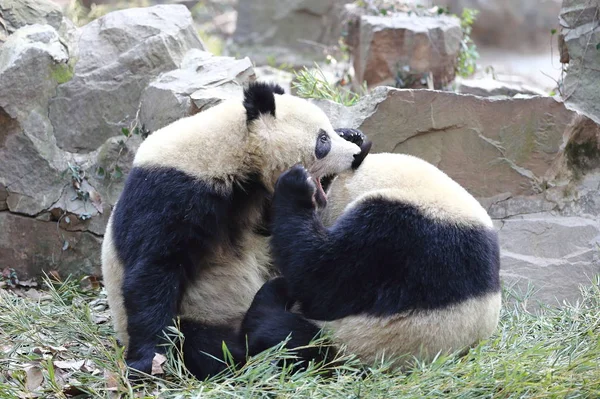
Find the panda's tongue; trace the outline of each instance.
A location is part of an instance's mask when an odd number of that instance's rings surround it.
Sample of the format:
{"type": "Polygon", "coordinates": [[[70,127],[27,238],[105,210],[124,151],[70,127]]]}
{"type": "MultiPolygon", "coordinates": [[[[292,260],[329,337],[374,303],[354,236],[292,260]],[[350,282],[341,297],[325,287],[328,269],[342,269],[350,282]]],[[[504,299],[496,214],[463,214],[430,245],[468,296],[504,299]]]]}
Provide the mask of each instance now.
{"type": "Polygon", "coordinates": [[[327,202],[327,197],[324,191],[319,178],[314,178],[313,176],[313,182],[314,180],[317,189],[315,195],[315,199],[317,203],[318,207],[322,208],[326,206],[327,202]]]}

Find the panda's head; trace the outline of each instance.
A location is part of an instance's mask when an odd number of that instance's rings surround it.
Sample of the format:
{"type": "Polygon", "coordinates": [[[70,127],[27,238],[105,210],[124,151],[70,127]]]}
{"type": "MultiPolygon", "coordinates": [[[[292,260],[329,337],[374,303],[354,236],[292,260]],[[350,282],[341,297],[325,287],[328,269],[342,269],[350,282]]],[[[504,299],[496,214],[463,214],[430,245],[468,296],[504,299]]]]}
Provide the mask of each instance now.
{"type": "Polygon", "coordinates": [[[309,101],[290,95],[286,95],[281,87],[273,83],[251,83],[244,91],[244,107],[246,111],[249,133],[258,138],[265,163],[262,166],[264,175],[270,184],[274,184],[279,174],[298,163],[303,164],[312,176],[317,186],[316,201],[321,206],[325,205],[327,188],[336,175],[352,168],[357,168],[370,150],[371,145],[360,133],[361,139],[357,139],[358,131],[346,129],[334,130],[328,118],[321,109],[309,101]]]}

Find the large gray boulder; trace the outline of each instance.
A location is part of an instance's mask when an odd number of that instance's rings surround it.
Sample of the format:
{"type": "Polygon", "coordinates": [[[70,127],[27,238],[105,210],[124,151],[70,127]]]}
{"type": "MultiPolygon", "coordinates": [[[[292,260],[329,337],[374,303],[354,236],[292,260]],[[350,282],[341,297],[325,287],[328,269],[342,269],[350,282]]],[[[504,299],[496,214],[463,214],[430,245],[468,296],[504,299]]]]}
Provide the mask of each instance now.
{"type": "Polygon", "coordinates": [[[575,116],[573,112],[566,109],[563,104],[549,97],[491,99],[440,91],[418,90],[402,90],[380,87],[353,107],[344,108],[328,102],[318,101],[330,114],[336,124],[362,129],[373,141],[373,151],[402,152],[417,155],[439,166],[478,197],[488,197],[507,192],[516,195],[530,195],[543,190],[548,173],[563,144],[563,134],[575,116]]]}
{"type": "Polygon", "coordinates": [[[195,49],[191,49],[185,56],[179,69],[162,74],[148,85],[141,98],[140,119],[147,129],[154,131],[182,117],[191,115],[209,108],[227,99],[242,98],[244,84],[254,79],[254,71],[250,59],[246,58],[237,60],[231,57],[216,57],[207,52],[195,49]]]}
{"type": "Polygon", "coordinates": [[[0,43],[6,40],[6,38],[20,28],[29,25],[39,24],[40,25],[49,25],[56,29],[61,36],[65,38],[70,39],[75,29],[75,25],[64,16],[59,5],[53,2],[45,0],[0,0],[0,25],[3,27],[0,30],[0,43]]]}
{"type": "Polygon", "coordinates": [[[598,46],[600,42],[600,26],[598,22],[600,15],[598,2],[582,0],[564,0],[560,15],[561,37],[561,61],[568,64],[567,72],[565,76],[561,91],[566,103],[569,108],[583,112],[600,124],[600,61],[600,50],[598,46]]]}
{"type": "Polygon", "coordinates": [[[343,4],[351,2],[347,0],[300,0],[291,2],[276,0],[240,0],[237,7],[238,17],[234,39],[237,43],[247,45],[276,45],[286,47],[299,48],[307,46],[303,41],[329,45],[336,44],[341,34],[341,25],[340,17],[343,4]]]}
{"type": "Polygon", "coordinates": [[[328,46],[336,45],[342,33],[342,15],[343,5],[351,0],[303,0],[291,1],[269,0],[239,0],[237,6],[237,20],[235,32],[228,50],[230,54],[251,54],[256,65],[265,65],[274,62],[300,67],[304,65],[312,65],[315,60],[325,60],[323,49],[328,46]]]}
{"type": "Polygon", "coordinates": [[[416,155],[439,167],[479,199],[494,220],[500,234],[501,250],[501,274],[505,283],[524,291],[530,282],[538,291],[533,298],[549,304],[577,299],[579,295],[578,284],[590,284],[589,278],[600,272],[600,152],[599,148],[600,126],[590,119],[566,108],[564,104],[551,97],[489,98],[426,90],[402,90],[380,87],[351,107],[344,107],[329,101],[313,100],[331,117],[334,127],[358,127],[374,141],[372,152],[395,152],[416,155]]]}
{"type": "Polygon", "coordinates": [[[580,284],[589,285],[596,274],[600,273],[600,253],[598,249],[600,242],[600,225],[597,219],[578,217],[555,216],[549,213],[543,213],[508,218],[497,222],[502,248],[501,269],[505,282],[512,283],[519,293],[525,293],[530,285],[536,291],[534,298],[547,304],[557,304],[564,300],[573,301],[577,299],[579,292],[578,288],[580,284]]]}
{"type": "MultiPolygon", "coordinates": [[[[193,79],[178,81],[178,91],[188,93],[191,102],[194,94],[204,88],[215,90],[233,83],[241,85],[252,71],[250,61],[213,57],[201,52],[202,45],[192,25],[190,12],[183,6],[159,6],[143,9],[133,9],[111,13],[74,32],[75,42],[49,25],[26,24],[14,31],[0,48],[0,269],[15,268],[20,278],[38,277],[41,271],[54,270],[64,277],[68,274],[100,274],[100,245],[111,209],[119,197],[136,150],[143,139],[142,122],[138,116],[142,93],[163,73],[197,68],[193,76],[205,85],[198,87],[193,79]],[[191,56],[183,60],[188,52],[208,56],[204,63],[191,56]]],[[[155,107],[156,118],[167,121],[172,110],[155,107]]]]}
{"type": "Polygon", "coordinates": [[[195,30],[190,12],[184,5],[160,5],[147,8],[133,8],[111,13],[82,27],[78,33],[78,55],[71,75],[57,88],[57,92],[50,104],[50,117],[52,121],[58,146],[68,152],[85,153],[95,150],[110,137],[131,124],[136,118],[141,95],[147,84],[159,74],[178,68],[186,52],[192,48],[203,49],[203,45],[195,30]]]}
{"type": "Polygon", "coordinates": [[[67,159],[56,145],[51,122],[48,118],[48,102],[55,93],[58,82],[53,78],[68,67],[68,53],[66,48],[61,42],[57,31],[49,25],[29,25],[12,34],[0,49],[0,120],[2,128],[0,130],[0,184],[7,188],[6,205],[13,212],[34,215],[49,207],[60,195],[62,188],[59,175],[67,166],[67,159]]]}

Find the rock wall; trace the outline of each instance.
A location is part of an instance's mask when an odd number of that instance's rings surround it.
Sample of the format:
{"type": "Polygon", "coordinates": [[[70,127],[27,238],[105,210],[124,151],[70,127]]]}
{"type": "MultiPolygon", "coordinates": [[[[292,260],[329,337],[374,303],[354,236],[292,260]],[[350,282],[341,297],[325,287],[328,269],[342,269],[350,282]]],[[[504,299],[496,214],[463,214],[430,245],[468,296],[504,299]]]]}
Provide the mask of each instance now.
{"type": "Polygon", "coordinates": [[[566,73],[561,90],[564,99],[568,107],[587,114],[598,123],[600,122],[600,5],[597,1],[577,0],[564,0],[562,9],[559,17],[561,30],[559,40],[561,55],[561,62],[567,64],[566,73]]]}
{"type": "Polygon", "coordinates": [[[0,270],[8,267],[15,268],[22,279],[40,275],[41,271],[55,270],[61,274],[99,274],[101,240],[112,206],[118,198],[135,152],[148,128],[155,130],[180,117],[198,112],[227,98],[242,95],[242,85],[255,77],[249,58],[238,60],[226,57],[214,57],[205,51],[193,25],[190,12],[182,5],[158,6],[113,12],[78,29],[67,22],[51,3],[36,1],[37,11],[30,14],[19,11],[18,5],[0,2],[3,19],[10,17],[13,29],[0,48],[0,270]]]}
{"type": "Polygon", "coordinates": [[[500,234],[501,250],[501,273],[505,284],[513,284],[524,293],[531,282],[538,291],[535,299],[554,304],[564,299],[576,300],[579,294],[578,285],[589,283],[589,279],[600,272],[600,154],[587,149],[599,145],[600,127],[592,120],[566,108],[563,103],[549,97],[489,98],[426,90],[402,90],[380,87],[351,107],[344,107],[329,101],[314,101],[331,116],[335,127],[350,127],[362,129],[374,142],[372,151],[407,153],[421,157],[437,166],[475,195],[491,215],[500,234]]]}
{"type": "Polygon", "coordinates": [[[274,60],[279,64],[288,64],[298,67],[305,65],[310,66],[316,60],[324,61],[323,47],[337,44],[342,32],[342,6],[352,0],[296,0],[292,1],[270,0],[239,0],[237,7],[237,22],[232,45],[228,50],[229,54],[252,54],[252,59],[259,65],[266,65],[274,60]]]}
{"type": "Polygon", "coordinates": [[[456,63],[461,44],[462,32],[459,19],[451,16],[428,13],[417,15],[407,12],[391,12],[384,15],[378,14],[354,4],[345,6],[345,17],[348,30],[347,43],[351,47],[355,76],[354,81],[360,83],[365,82],[371,87],[379,85],[410,88],[445,88],[454,80],[456,63]]]}
{"type": "Polygon", "coordinates": [[[473,27],[472,36],[478,44],[503,48],[513,50],[535,51],[539,47],[547,47],[551,37],[550,30],[558,28],[557,16],[561,6],[561,0],[499,0],[495,1],[483,0],[435,0],[435,4],[448,7],[451,11],[459,16],[464,8],[477,9],[479,13],[473,27]]]}

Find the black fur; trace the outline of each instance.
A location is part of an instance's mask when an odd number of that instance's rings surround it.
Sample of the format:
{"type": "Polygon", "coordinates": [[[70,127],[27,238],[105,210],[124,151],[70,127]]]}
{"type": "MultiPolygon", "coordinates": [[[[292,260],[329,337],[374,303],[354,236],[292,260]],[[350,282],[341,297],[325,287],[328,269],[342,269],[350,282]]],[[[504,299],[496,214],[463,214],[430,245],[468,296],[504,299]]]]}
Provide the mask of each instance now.
{"type": "Polygon", "coordinates": [[[214,376],[222,372],[230,366],[227,362],[228,356],[225,355],[223,349],[224,342],[233,359],[234,365],[237,369],[245,363],[246,353],[244,344],[240,339],[239,334],[231,327],[224,326],[220,327],[202,325],[201,323],[182,320],[180,323],[180,331],[185,337],[183,345],[183,356],[187,369],[198,379],[203,380],[210,376],[214,376]]]}
{"type": "MultiPolygon", "coordinates": [[[[255,355],[284,341],[291,334],[290,338],[285,347],[291,350],[308,344],[314,339],[320,338],[320,328],[300,315],[289,311],[294,302],[288,294],[286,284],[283,278],[277,277],[264,284],[255,296],[242,324],[242,335],[247,338],[248,355],[255,355]]],[[[301,361],[299,366],[305,366],[309,360],[322,361],[330,360],[334,355],[334,350],[327,345],[296,349],[294,352],[301,361]]]]}
{"type": "MultiPolygon", "coordinates": [[[[246,176],[227,194],[218,193],[206,184],[172,168],[144,169],[134,167],[128,177],[123,191],[116,207],[113,222],[113,236],[117,252],[124,265],[123,295],[128,319],[129,346],[127,350],[127,361],[130,366],[144,372],[150,372],[152,359],[159,343],[161,332],[176,316],[181,296],[188,282],[201,277],[204,261],[212,254],[216,247],[226,245],[234,254],[240,251],[239,239],[242,232],[255,227],[250,224],[248,214],[253,208],[262,209],[268,199],[268,193],[257,174],[246,176]]],[[[193,363],[197,357],[186,358],[186,365],[202,376],[203,365],[193,363]]],[[[200,343],[195,342],[193,348],[197,348],[200,343]]],[[[210,353],[213,348],[206,348],[210,353]]]]}
{"type": "Polygon", "coordinates": [[[281,176],[277,182],[273,202],[272,250],[274,259],[286,280],[290,296],[300,301],[302,313],[310,319],[333,320],[360,313],[378,316],[392,315],[404,311],[442,308],[485,293],[499,290],[499,251],[496,233],[486,229],[459,227],[450,223],[446,224],[433,222],[412,206],[379,199],[368,200],[340,218],[332,228],[326,229],[318,218],[311,200],[315,186],[307,180],[308,174],[302,167],[296,166],[281,176]]]}
{"type": "Polygon", "coordinates": [[[331,150],[332,144],[331,139],[325,131],[321,129],[317,138],[315,149],[315,155],[317,159],[323,159],[331,150]]]}
{"type": "Polygon", "coordinates": [[[363,132],[357,129],[347,128],[338,128],[334,130],[338,135],[346,140],[355,144],[360,147],[363,143],[367,139],[363,132]]]}
{"type": "Polygon", "coordinates": [[[361,131],[357,129],[347,128],[338,128],[334,131],[342,138],[359,146],[361,150],[360,154],[354,155],[354,160],[352,164],[352,169],[357,169],[362,163],[365,158],[368,154],[372,146],[372,142],[368,141],[366,135],[361,131]]]}
{"type": "Polygon", "coordinates": [[[262,114],[266,114],[268,113],[275,117],[275,101],[274,94],[284,94],[284,90],[278,85],[273,83],[259,82],[252,82],[244,91],[244,99],[243,104],[246,110],[247,118],[248,123],[258,118],[262,114]]]}

